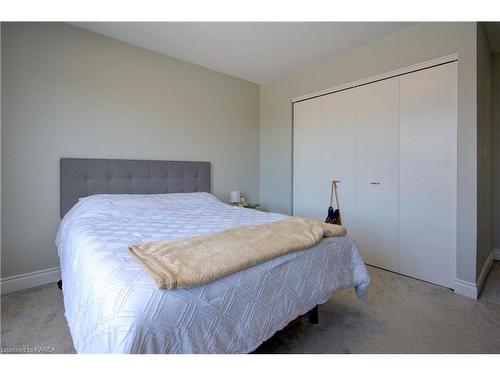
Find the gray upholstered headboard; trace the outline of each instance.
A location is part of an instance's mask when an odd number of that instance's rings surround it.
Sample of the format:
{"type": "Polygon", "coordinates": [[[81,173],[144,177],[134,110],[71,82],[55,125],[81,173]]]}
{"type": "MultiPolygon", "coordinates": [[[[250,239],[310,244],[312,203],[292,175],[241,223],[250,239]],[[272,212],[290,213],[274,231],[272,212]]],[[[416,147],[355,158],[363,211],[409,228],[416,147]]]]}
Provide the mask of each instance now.
{"type": "Polygon", "coordinates": [[[128,160],[112,159],[94,159],[60,158],[60,214],[61,218],[76,204],[79,198],[95,194],[150,194],[192,192],[210,192],[210,162],[171,161],[128,160]]]}

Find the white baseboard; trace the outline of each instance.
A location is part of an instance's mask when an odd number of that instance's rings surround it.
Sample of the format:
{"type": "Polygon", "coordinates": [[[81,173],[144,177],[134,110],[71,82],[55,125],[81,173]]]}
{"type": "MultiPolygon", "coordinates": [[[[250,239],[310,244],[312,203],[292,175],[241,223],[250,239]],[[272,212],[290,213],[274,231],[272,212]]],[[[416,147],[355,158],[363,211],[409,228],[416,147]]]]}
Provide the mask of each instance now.
{"type": "Polygon", "coordinates": [[[494,251],[492,250],[488,256],[483,266],[477,282],[478,297],[482,290],[486,278],[493,264],[494,258],[494,251]]]}
{"type": "Polygon", "coordinates": [[[60,274],[60,267],[55,267],[53,268],[47,269],[19,275],[3,278],[1,279],[0,284],[1,294],[4,294],[17,291],[26,289],[51,283],[56,282],[61,279],[60,274]]]}
{"type": "Polygon", "coordinates": [[[454,285],[454,293],[470,298],[477,300],[481,291],[483,287],[484,282],[493,264],[495,252],[493,249],[488,256],[483,266],[480,274],[478,278],[476,283],[472,283],[464,280],[456,279],[454,285]]]}
{"type": "Polygon", "coordinates": [[[493,249],[494,255],[494,259],[496,260],[500,260],[500,249],[493,249]]]}
{"type": "Polygon", "coordinates": [[[473,283],[458,279],[456,279],[454,283],[454,292],[462,296],[474,299],[477,299],[478,295],[477,291],[477,287],[475,283],[473,283]]]}

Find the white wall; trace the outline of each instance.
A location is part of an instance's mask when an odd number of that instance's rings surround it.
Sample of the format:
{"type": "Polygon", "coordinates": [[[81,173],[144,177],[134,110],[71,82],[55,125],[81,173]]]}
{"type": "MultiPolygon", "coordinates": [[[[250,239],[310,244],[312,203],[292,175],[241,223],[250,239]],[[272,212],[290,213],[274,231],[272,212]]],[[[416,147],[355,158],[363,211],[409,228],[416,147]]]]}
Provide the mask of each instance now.
{"type": "Polygon", "coordinates": [[[352,51],[338,58],[327,58],[277,80],[260,86],[261,121],[260,142],[261,178],[260,195],[262,204],[268,209],[289,214],[291,209],[292,149],[292,109],[290,98],[356,80],[453,53],[459,53],[458,70],[458,231],[457,278],[472,283],[476,282],[477,206],[477,182],[476,69],[476,23],[422,23],[352,51]]]}
{"type": "Polygon", "coordinates": [[[477,213],[477,251],[476,274],[478,277],[492,249],[492,133],[492,109],[491,105],[492,93],[492,79],[491,75],[492,63],[492,57],[490,47],[484,30],[482,24],[477,23],[477,28],[477,188],[478,192],[477,213]]]}
{"type": "Polygon", "coordinates": [[[2,278],[58,266],[59,262],[54,244],[54,240],[59,221],[59,157],[127,158],[169,160],[198,160],[212,162],[212,190],[219,198],[227,200],[230,190],[239,189],[248,194],[249,201],[259,201],[259,88],[255,84],[219,73],[62,23],[2,23],[2,145],[1,149],[2,185],[2,278]]]}

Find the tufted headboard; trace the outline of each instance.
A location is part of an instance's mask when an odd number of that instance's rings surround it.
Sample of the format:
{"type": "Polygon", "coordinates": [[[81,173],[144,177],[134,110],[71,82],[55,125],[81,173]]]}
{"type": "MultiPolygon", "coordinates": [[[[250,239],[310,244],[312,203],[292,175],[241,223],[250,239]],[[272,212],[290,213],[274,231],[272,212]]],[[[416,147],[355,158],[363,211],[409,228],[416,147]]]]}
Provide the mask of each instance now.
{"type": "Polygon", "coordinates": [[[61,218],[76,204],[79,198],[95,194],[150,194],[192,192],[210,192],[210,162],[133,160],[105,159],[60,158],[60,214],[61,218]]]}

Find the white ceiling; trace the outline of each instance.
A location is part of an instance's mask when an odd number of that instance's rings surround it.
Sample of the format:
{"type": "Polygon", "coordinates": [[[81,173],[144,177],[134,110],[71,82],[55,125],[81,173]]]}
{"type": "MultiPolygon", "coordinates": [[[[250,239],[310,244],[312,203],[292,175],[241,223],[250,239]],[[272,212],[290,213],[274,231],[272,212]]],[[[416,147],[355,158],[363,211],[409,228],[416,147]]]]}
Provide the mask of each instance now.
{"type": "Polygon", "coordinates": [[[415,23],[391,22],[288,22],[284,23],[276,22],[225,22],[155,22],[81,22],[72,24],[86,29],[208,68],[257,83],[261,83],[272,80],[314,61],[327,56],[335,56],[411,26],[415,23]]]}
{"type": "Polygon", "coordinates": [[[486,22],[485,24],[484,22],[484,27],[490,46],[491,51],[492,53],[496,53],[500,52],[500,22],[486,22]]]}

